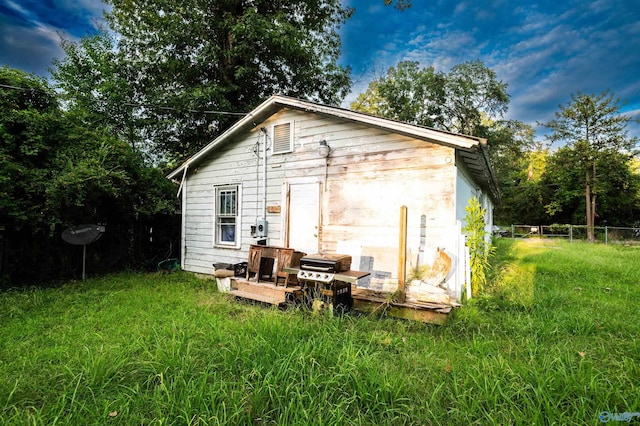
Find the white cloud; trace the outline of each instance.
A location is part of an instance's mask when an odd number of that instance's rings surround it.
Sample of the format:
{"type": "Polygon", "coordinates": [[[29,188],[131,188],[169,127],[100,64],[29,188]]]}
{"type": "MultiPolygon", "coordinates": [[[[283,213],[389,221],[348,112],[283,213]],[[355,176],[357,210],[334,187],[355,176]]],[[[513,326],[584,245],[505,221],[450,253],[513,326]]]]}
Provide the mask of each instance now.
{"type": "Polygon", "coordinates": [[[1,17],[3,21],[0,27],[0,64],[4,64],[43,76],[48,76],[48,69],[52,64],[52,59],[63,57],[64,53],[61,47],[62,37],[75,41],[97,28],[97,24],[103,19],[102,10],[108,7],[99,0],[58,0],[54,3],[45,2],[32,4],[28,7],[24,7],[12,0],[4,0],[4,4],[12,11],[10,16],[1,17]]]}
{"type": "Polygon", "coordinates": [[[51,64],[51,58],[62,56],[63,52],[60,46],[60,38],[57,33],[46,27],[40,26],[33,28],[26,28],[18,26],[4,26],[0,31],[0,38],[3,48],[0,54],[0,64],[4,64],[43,76],[47,73],[47,69],[51,64]]]}
{"type": "Polygon", "coordinates": [[[21,15],[29,15],[29,11],[18,4],[10,0],[5,0],[5,4],[9,7],[8,8],[12,9],[17,12],[21,15]]]}
{"type": "Polygon", "coordinates": [[[454,15],[459,15],[463,13],[468,9],[469,5],[467,2],[459,2],[461,3],[457,4],[454,10],[454,15]]]}

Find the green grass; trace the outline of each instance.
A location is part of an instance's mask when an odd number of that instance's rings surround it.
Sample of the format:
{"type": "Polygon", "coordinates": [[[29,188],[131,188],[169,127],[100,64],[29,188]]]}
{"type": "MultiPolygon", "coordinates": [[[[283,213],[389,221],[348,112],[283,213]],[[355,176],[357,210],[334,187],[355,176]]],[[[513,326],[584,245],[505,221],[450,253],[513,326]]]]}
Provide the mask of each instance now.
{"type": "Polygon", "coordinates": [[[378,425],[417,424],[598,424],[600,412],[625,413],[640,411],[640,325],[638,310],[640,299],[640,249],[553,241],[499,239],[488,294],[457,310],[446,327],[353,314],[340,317],[320,316],[301,310],[282,311],[239,303],[216,291],[214,283],[186,273],[158,274],[123,274],[68,284],[59,288],[0,293],[0,425],[202,425],[233,424],[378,425]]]}

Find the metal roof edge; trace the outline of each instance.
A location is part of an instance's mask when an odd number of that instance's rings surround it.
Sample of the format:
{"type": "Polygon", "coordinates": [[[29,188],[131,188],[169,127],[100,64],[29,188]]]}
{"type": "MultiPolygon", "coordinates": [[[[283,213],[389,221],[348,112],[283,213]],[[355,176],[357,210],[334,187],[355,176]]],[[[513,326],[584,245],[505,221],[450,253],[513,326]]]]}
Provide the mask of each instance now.
{"type": "Polygon", "coordinates": [[[174,178],[179,175],[182,170],[189,165],[196,162],[216,147],[222,143],[238,129],[244,127],[246,124],[251,123],[253,118],[274,105],[276,101],[277,96],[273,95],[257,107],[235,123],[224,132],[183,163],[183,164],[168,174],[166,177],[170,179],[174,178]]]}
{"type": "Polygon", "coordinates": [[[388,130],[425,139],[443,144],[461,148],[470,148],[477,145],[486,139],[450,132],[412,124],[346,109],[279,95],[274,95],[278,102],[288,106],[304,110],[322,113],[349,120],[371,125],[388,130]]]}
{"type": "Polygon", "coordinates": [[[275,106],[289,107],[305,111],[320,113],[348,120],[365,124],[428,141],[460,149],[472,149],[486,144],[486,139],[439,130],[398,121],[342,108],[308,101],[300,99],[276,94],[270,97],[203,148],[170,173],[165,177],[172,179],[179,175],[188,165],[193,164],[214,149],[241,128],[252,122],[253,118],[262,114],[275,106]]]}

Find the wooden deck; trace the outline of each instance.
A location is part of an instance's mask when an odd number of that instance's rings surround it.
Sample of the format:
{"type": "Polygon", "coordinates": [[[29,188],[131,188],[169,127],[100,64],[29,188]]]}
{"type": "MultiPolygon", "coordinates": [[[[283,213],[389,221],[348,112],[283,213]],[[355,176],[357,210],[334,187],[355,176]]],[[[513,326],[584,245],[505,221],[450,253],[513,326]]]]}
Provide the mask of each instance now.
{"type": "MultiPolygon", "coordinates": [[[[353,309],[367,313],[373,313],[378,312],[392,317],[417,321],[426,323],[442,325],[446,323],[449,315],[453,308],[452,305],[410,301],[403,303],[393,302],[391,293],[352,287],[353,309]]],[[[278,306],[284,306],[288,303],[295,303],[302,300],[302,288],[298,286],[292,286],[276,285],[272,282],[265,281],[257,282],[235,277],[232,281],[231,290],[229,294],[238,298],[278,306]]]]}
{"type": "Polygon", "coordinates": [[[359,288],[352,289],[353,307],[356,310],[370,313],[379,312],[393,317],[441,325],[445,324],[452,309],[452,305],[423,302],[406,301],[403,303],[393,301],[392,293],[378,291],[359,288]]]}

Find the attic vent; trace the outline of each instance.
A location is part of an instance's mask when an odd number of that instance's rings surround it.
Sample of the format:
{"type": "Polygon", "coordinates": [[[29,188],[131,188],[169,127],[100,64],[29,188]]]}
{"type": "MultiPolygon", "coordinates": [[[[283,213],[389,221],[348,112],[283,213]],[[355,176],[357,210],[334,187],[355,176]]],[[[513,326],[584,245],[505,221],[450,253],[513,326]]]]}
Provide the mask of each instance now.
{"type": "Polygon", "coordinates": [[[291,123],[283,123],[285,124],[275,125],[273,133],[274,134],[273,141],[273,153],[275,154],[292,152],[293,148],[292,146],[291,127],[291,123]]]}

